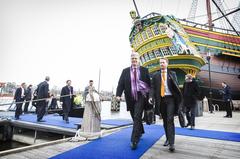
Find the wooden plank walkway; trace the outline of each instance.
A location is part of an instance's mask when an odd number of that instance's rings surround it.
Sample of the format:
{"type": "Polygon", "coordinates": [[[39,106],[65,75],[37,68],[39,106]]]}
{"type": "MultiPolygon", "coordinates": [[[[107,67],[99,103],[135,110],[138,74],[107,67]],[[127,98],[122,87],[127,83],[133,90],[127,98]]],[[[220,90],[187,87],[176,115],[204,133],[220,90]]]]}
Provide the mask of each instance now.
{"type": "MultiPolygon", "coordinates": [[[[214,158],[223,159],[232,159],[239,158],[240,154],[240,142],[235,142],[201,138],[184,136],[176,135],[176,150],[174,153],[170,153],[167,148],[162,146],[162,145],[166,137],[163,137],[152,146],[141,158],[142,159],[193,159],[210,159],[214,158]]],[[[29,147],[28,150],[24,150],[13,151],[8,154],[4,154],[0,152],[1,159],[45,159],[56,155],[76,147],[87,143],[86,141],[76,142],[70,142],[66,139],[64,140],[57,141],[43,145],[34,145],[29,147]]],[[[217,112],[213,114],[205,113],[203,117],[196,117],[196,128],[201,129],[234,132],[240,133],[240,112],[233,112],[233,118],[223,118],[226,112],[217,112]]],[[[159,120],[156,124],[161,124],[163,120],[159,120]]],[[[177,118],[175,124],[178,125],[177,118]]]]}

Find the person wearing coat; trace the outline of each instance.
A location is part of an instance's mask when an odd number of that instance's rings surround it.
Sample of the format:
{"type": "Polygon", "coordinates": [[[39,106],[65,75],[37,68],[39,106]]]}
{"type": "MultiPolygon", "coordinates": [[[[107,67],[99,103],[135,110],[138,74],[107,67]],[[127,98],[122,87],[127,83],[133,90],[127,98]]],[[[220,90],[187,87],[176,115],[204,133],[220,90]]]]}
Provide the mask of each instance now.
{"type": "Polygon", "coordinates": [[[66,82],[66,86],[63,87],[61,91],[60,103],[61,102],[62,102],[63,114],[63,121],[64,119],[66,123],[69,123],[69,118],[68,118],[70,110],[71,110],[72,105],[73,91],[73,87],[71,85],[71,80],[67,80],[66,82]]]}
{"type": "Polygon", "coordinates": [[[185,81],[183,85],[183,105],[186,109],[186,115],[188,123],[187,123],[186,127],[191,126],[192,131],[195,127],[195,111],[197,104],[197,100],[199,96],[199,87],[197,83],[193,78],[191,74],[187,74],[185,77],[185,81]]]}
{"type": "Polygon", "coordinates": [[[145,105],[147,102],[150,84],[150,79],[148,69],[141,66],[139,66],[139,57],[138,53],[134,52],[131,55],[131,66],[124,69],[123,70],[118,82],[118,84],[116,92],[116,97],[119,102],[123,92],[124,92],[128,112],[129,110],[133,121],[133,128],[131,138],[131,147],[134,151],[136,149],[141,136],[144,134],[144,128],[142,122],[142,116],[145,105]]]}
{"type": "Polygon", "coordinates": [[[48,82],[50,81],[50,77],[48,76],[46,76],[45,81],[41,82],[38,86],[36,90],[37,99],[40,100],[37,103],[36,109],[37,115],[37,122],[44,122],[44,120],[42,120],[42,119],[46,112],[46,109],[49,96],[49,86],[48,82]]]}
{"type": "Polygon", "coordinates": [[[173,152],[175,149],[174,142],[175,144],[175,132],[174,119],[174,115],[178,113],[179,106],[182,101],[182,95],[178,85],[177,77],[175,72],[168,69],[168,59],[166,58],[160,58],[159,63],[160,61],[160,71],[156,72],[153,76],[151,82],[151,88],[149,98],[149,103],[151,104],[155,103],[155,114],[158,115],[162,114],[161,115],[163,119],[163,124],[165,132],[166,138],[166,140],[163,146],[169,146],[169,151],[173,152]]]}
{"type": "Polygon", "coordinates": [[[25,92],[25,99],[26,101],[24,105],[24,114],[28,113],[28,107],[30,102],[32,98],[32,85],[30,84],[27,88],[25,92]]]}
{"type": "Polygon", "coordinates": [[[223,117],[232,118],[232,110],[230,105],[231,99],[231,90],[229,86],[228,86],[226,82],[222,82],[223,91],[222,89],[223,99],[226,111],[226,115],[223,117]]]}
{"type": "Polygon", "coordinates": [[[20,87],[16,89],[15,96],[14,94],[14,99],[16,103],[15,118],[16,120],[21,119],[19,118],[22,113],[22,108],[23,102],[25,99],[25,90],[26,84],[24,83],[22,83],[20,87]]]}

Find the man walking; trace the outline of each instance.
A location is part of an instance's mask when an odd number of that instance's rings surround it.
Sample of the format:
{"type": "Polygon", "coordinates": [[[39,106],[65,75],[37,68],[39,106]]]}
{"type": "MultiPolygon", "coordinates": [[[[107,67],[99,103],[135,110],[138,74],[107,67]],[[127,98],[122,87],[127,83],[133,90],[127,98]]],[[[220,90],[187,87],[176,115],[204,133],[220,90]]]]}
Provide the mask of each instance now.
{"type": "Polygon", "coordinates": [[[131,138],[131,147],[134,151],[135,150],[140,139],[140,138],[144,132],[144,130],[142,122],[142,116],[144,108],[144,106],[147,101],[150,83],[150,79],[148,69],[143,67],[139,66],[139,57],[138,53],[134,52],[131,55],[131,66],[126,68],[123,70],[119,80],[116,93],[116,97],[118,101],[120,101],[120,97],[124,91],[127,107],[127,111],[130,111],[131,116],[133,120],[133,128],[131,138]]]}
{"type": "Polygon", "coordinates": [[[160,71],[155,73],[152,78],[149,102],[151,104],[155,103],[155,112],[158,116],[161,113],[163,120],[163,124],[165,132],[166,138],[166,142],[165,140],[164,146],[169,146],[169,151],[173,152],[175,149],[174,143],[175,141],[175,133],[174,118],[174,114],[177,114],[178,108],[182,100],[182,95],[180,90],[178,84],[176,73],[167,69],[168,65],[168,59],[166,58],[160,58],[160,71]]]}
{"type": "Polygon", "coordinates": [[[14,99],[16,103],[15,118],[17,121],[19,118],[19,117],[22,113],[22,108],[23,102],[25,98],[25,90],[26,84],[24,83],[22,83],[20,87],[16,89],[15,96],[14,94],[14,99]]]}
{"type": "Polygon", "coordinates": [[[46,76],[45,81],[41,82],[38,86],[36,91],[37,95],[37,99],[39,100],[37,103],[37,109],[36,107],[37,111],[36,109],[37,115],[37,122],[44,122],[44,120],[42,120],[43,117],[46,112],[47,103],[49,96],[49,86],[48,82],[50,81],[50,77],[48,76],[46,76]]]}
{"type": "Polygon", "coordinates": [[[27,88],[25,94],[25,99],[24,110],[24,114],[28,113],[28,107],[30,102],[32,98],[32,85],[30,84],[27,88]]]}
{"type": "Polygon", "coordinates": [[[65,86],[62,88],[61,93],[60,102],[62,102],[63,114],[63,121],[64,119],[66,123],[70,123],[69,122],[68,116],[71,109],[72,104],[73,92],[73,87],[71,85],[71,80],[67,80],[66,82],[66,86],[65,86]]]}

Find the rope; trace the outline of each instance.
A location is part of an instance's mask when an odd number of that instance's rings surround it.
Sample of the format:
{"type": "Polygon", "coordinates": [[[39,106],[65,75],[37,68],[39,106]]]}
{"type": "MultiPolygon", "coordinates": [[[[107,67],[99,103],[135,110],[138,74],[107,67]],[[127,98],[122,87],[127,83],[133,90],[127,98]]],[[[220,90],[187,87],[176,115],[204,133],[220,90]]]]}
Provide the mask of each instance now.
{"type": "MultiPolygon", "coordinates": [[[[0,104],[0,106],[11,105],[16,104],[20,104],[26,102],[34,102],[46,100],[50,99],[51,97],[47,98],[44,98],[38,99],[27,101],[25,100],[21,102],[15,102],[13,98],[13,102],[9,103],[0,104]]],[[[71,95],[63,95],[61,96],[56,97],[54,98],[60,99],[62,97],[66,97],[71,95]]]]}

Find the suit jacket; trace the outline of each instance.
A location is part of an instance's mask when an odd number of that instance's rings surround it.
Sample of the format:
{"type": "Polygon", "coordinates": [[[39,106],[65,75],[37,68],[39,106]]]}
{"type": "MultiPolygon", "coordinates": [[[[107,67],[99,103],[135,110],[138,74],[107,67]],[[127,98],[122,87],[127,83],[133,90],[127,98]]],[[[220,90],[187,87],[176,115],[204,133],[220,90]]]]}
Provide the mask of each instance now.
{"type": "MultiPolygon", "coordinates": [[[[130,67],[128,67],[123,70],[119,80],[117,88],[116,95],[117,96],[121,97],[121,96],[124,91],[127,107],[127,111],[129,111],[133,107],[135,102],[133,96],[132,98],[131,89],[131,84],[130,67]]],[[[150,85],[150,79],[148,69],[141,66],[140,67],[140,80],[148,84],[149,87],[150,85]]]]}
{"type": "Polygon", "coordinates": [[[28,101],[30,101],[32,97],[32,92],[31,88],[27,88],[25,92],[25,99],[28,101]]]}
{"type": "MultiPolygon", "coordinates": [[[[178,85],[177,77],[175,72],[173,71],[167,70],[167,79],[168,87],[172,94],[175,102],[175,114],[179,113],[178,112],[179,106],[182,101],[182,95],[178,85]]],[[[154,99],[155,107],[155,114],[159,115],[162,109],[161,108],[160,102],[161,102],[160,94],[161,76],[161,71],[158,71],[153,75],[151,83],[151,88],[149,97],[153,99],[154,99]]]]}
{"type": "Polygon", "coordinates": [[[14,98],[16,102],[23,102],[25,98],[23,97],[22,96],[22,88],[20,87],[18,88],[17,88],[15,93],[14,98]]]}
{"type": "Polygon", "coordinates": [[[70,86],[70,90],[68,86],[64,86],[61,91],[61,96],[68,95],[70,95],[71,92],[72,98],[69,97],[71,96],[60,97],[60,101],[63,102],[64,105],[70,105],[71,107],[71,103],[73,96],[73,88],[74,87],[70,86]]]}
{"type": "Polygon", "coordinates": [[[184,82],[183,89],[183,106],[192,107],[195,105],[196,105],[196,103],[200,95],[199,88],[199,87],[196,81],[195,82],[194,78],[192,82],[184,82]]]}
{"type": "Polygon", "coordinates": [[[231,91],[229,86],[228,85],[224,88],[223,89],[223,100],[226,102],[231,100],[231,91]]]}
{"type": "Polygon", "coordinates": [[[45,82],[41,82],[38,86],[36,91],[37,95],[37,99],[39,99],[48,98],[49,96],[49,85],[47,81],[43,81],[45,82]]]}

